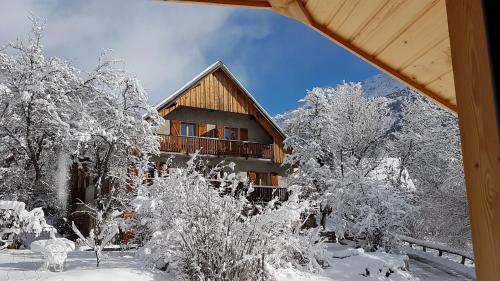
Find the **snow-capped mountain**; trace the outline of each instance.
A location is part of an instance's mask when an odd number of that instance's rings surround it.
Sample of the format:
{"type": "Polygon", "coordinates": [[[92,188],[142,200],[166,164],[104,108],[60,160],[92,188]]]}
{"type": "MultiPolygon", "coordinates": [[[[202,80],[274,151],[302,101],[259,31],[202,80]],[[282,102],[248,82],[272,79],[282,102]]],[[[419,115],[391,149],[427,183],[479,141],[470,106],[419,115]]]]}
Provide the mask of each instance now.
{"type": "Polygon", "coordinates": [[[361,83],[364,92],[366,96],[386,96],[391,94],[402,90],[407,88],[407,86],[392,78],[385,74],[377,74],[367,79],[361,83]]]}
{"type": "MultiPolygon", "coordinates": [[[[399,111],[400,97],[404,96],[409,94],[409,88],[405,85],[385,74],[377,74],[367,79],[361,83],[365,95],[369,97],[384,96],[391,99],[394,99],[394,103],[391,107],[395,112],[399,111]]],[[[293,108],[277,115],[274,118],[277,124],[283,128],[285,121],[289,119],[292,113],[296,108],[293,108]]],[[[298,108],[301,104],[301,100],[299,100],[297,106],[298,108]]]]}

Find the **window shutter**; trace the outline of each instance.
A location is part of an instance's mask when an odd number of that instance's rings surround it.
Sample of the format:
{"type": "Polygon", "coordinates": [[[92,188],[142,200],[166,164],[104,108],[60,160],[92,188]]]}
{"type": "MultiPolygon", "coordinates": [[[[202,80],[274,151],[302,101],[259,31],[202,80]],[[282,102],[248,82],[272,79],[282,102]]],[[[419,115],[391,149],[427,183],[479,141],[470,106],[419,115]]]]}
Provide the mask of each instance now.
{"type": "Polygon", "coordinates": [[[216,126],[218,136],[216,136],[220,139],[224,139],[224,125],[219,124],[217,125],[216,126]]]}
{"type": "Polygon", "coordinates": [[[249,181],[255,183],[257,179],[257,175],[256,172],[252,171],[249,171],[248,174],[249,181]]]}
{"type": "Polygon", "coordinates": [[[207,124],[205,123],[199,123],[198,126],[198,136],[202,137],[206,136],[207,130],[207,124]]]}
{"type": "Polygon", "coordinates": [[[246,128],[240,128],[240,140],[243,141],[248,141],[248,129],[246,128]]]}
{"type": "Polygon", "coordinates": [[[178,120],[171,120],[171,132],[170,132],[172,136],[179,136],[180,134],[180,121],[178,120]]]}
{"type": "Polygon", "coordinates": [[[278,174],[276,173],[271,173],[271,186],[278,186],[278,174]]]}

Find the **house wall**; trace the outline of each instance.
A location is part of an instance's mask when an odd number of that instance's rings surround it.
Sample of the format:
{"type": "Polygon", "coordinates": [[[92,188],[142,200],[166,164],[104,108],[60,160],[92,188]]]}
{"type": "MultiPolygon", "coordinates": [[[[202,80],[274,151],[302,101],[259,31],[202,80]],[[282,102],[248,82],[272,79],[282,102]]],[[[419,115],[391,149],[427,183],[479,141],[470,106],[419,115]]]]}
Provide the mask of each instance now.
{"type": "MultiPolygon", "coordinates": [[[[252,116],[248,115],[229,112],[217,111],[183,106],[177,108],[164,117],[166,120],[177,120],[187,122],[197,123],[214,124],[212,125],[222,124],[227,127],[240,128],[248,128],[248,140],[254,142],[266,144],[273,144],[273,139],[252,116]]],[[[160,134],[170,134],[170,122],[167,121],[159,131],[160,134]]]]}

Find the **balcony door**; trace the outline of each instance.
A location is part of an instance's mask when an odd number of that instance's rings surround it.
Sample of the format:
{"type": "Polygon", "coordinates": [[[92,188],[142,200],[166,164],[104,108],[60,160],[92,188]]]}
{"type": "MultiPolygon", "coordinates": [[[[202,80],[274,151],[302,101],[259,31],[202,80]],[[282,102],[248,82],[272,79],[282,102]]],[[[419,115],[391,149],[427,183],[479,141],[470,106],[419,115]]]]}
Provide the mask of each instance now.
{"type": "Polygon", "coordinates": [[[224,139],[229,140],[238,140],[238,128],[225,127],[224,135],[224,139]]]}
{"type": "Polygon", "coordinates": [[[197,145],[198,138],[193,138],[197,136],[197,127],[195,123],[193,123],[181,122],[180,127],[180,134],[182,137],[182,150],[188,153],[193,153],[198,149],[199,145],[197,145]]]}
{"type": "Polygon", "coordinates": [[[195,123],[191,123],[181,122],[180,126],[181,130],[181,136],[189,137],[193,137],[197,136],[196,127],[197,127],[195,123]]]}
{"type": "Polygon", "coordinates": [[[224,139],[227,141],[225,145],[226,151],[229,155],[239,156],[239,147],[240,143],[235,141],[239,140],[238,132],[238,128],[225,127],[224,132],[224,139]]]}

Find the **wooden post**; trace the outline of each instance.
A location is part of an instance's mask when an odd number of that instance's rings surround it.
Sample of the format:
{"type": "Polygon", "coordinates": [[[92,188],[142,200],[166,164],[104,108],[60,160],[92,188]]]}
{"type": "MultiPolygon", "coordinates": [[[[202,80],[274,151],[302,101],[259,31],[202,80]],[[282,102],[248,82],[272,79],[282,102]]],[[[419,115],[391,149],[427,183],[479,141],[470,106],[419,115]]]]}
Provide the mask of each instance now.
{"type": "MultiPolygon", "coordinates": [[[[477,277],[477,281],[500,281],[500,144],[494,85],[489,51],[498,53],[498,50],[488,49],[488,42],[483,11],[483,2],[479,0],[446,0],[447,11],[455,86],[458,108],[467,193],[477,277]]],[[[497,32],[496,29],[489,32],[497,32]]]]}

